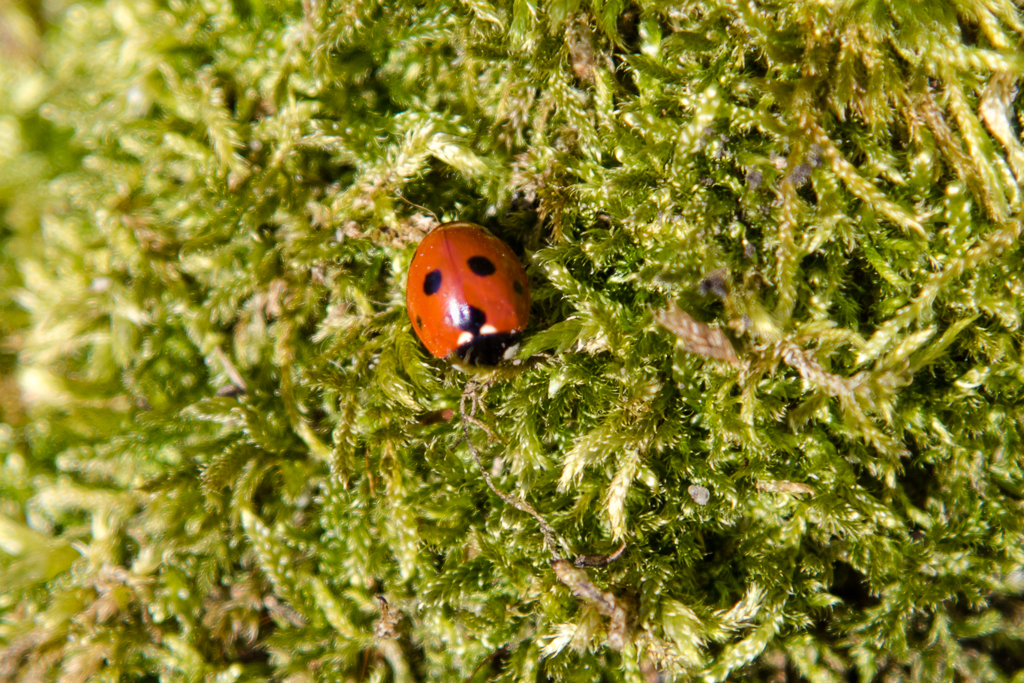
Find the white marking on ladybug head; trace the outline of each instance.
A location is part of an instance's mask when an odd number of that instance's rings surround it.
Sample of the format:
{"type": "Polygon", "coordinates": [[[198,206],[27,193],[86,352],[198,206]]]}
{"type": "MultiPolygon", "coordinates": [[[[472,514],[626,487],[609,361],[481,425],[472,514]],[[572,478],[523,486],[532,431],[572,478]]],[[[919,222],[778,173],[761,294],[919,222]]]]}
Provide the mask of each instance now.
{"type": "Polygon", "coordinates": [[[463,331],[459,336],[457,342],[459,346],[469,343],[473,340],[473,334],[467,331],[463,331]]]}
{"type": "Polygon", "coordinates": [[[497,329],[493,325],[485,324],[480,329],[480,334],[484,335],[488,335],[497,333],[497,329]]]}
{"type": "Polygon", "coordinates": [[[519,351],[520,346],[518,343],[510,346],[504,351],[503,356],[503,360],[509,360],[513,358],[519,351]]]}

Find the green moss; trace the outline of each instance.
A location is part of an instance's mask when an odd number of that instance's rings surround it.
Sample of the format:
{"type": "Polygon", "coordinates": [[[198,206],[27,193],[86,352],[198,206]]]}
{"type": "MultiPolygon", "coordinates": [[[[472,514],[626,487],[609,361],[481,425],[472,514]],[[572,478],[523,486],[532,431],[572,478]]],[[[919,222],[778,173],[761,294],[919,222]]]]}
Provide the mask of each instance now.
{"type": "Polygon", "coordinates": [[[1018,680],[1023,661],[1024,527],[1021,207],[1024,154],[1020,139],[1023,14],[1011,2],[690,3],[516,0],[512,2],[21,2],[1,8],[0,170],[0,679],[337,680],[740,680],[1018,680]],[[511,244],[527,266],[534,306],[519,364],[471,376],[425,354],[404,311],[404,271],[432,217],[480,222],[511,244]],[[499,490],[529,504],[555,530],[548,548],[538,520],[494,493],[473,460],[474,447],[499,490]],[[626,542],[623,557],[579,572],[550,559],[610,553],[626,542]],[[467,445],[458,410],[468,382],[481,406],[467,445]]]}

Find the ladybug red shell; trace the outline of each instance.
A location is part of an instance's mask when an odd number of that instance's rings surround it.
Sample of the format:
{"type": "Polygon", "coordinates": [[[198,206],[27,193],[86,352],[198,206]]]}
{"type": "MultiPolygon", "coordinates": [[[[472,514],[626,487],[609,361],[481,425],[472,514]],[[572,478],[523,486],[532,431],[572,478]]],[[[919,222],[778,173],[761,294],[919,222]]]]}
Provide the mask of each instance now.
{"type": "Polygon", "coordinates": [[[411,261],[407,279],[407,309],[413,329],[432,355],[444,359],[454,354],[468,363],[493,366],[515,347],[529,317],[530,299],[527,278],[520,262],[509,246],[477,225],[464,222],[450,222],[437,227],[422,240],[411,261]]]}

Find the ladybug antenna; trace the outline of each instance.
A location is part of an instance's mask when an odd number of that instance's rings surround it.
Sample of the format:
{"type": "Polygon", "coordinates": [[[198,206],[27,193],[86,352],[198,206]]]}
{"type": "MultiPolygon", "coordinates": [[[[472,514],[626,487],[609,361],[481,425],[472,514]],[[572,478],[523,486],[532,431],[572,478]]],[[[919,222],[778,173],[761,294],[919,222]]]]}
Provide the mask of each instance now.
{"type": "Polygon", "coordinates": [[[399,193],[396,192],[396,196],[403,201],[412,206],[426,212],[431,215],[434,219],[436,223],[440,224],[441,222],[438,216],[434,212],[427,208],[418,204],[414,203],[407,199],[399,193]]]}

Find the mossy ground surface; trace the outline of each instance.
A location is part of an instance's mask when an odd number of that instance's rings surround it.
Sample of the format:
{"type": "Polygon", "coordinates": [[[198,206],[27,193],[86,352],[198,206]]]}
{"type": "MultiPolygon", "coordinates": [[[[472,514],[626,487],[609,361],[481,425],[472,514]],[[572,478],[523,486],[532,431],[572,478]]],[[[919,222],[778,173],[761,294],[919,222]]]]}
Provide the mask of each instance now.
{"type": "Polygon", "coordinates": [[[1024,151],[1021,140],[1024,13],[1010,0],[683,2],[604,0],[427,0],[420,2],[228,0],[13,0],[0,13],[0,681],[648,681],[1024,681],[1024,366],[1022,362],[1024,151]],[[526,266],[534,301],[519,364],[469,374],[426,355],[404,312],[404,274],[416,245],[436,219],[482,223],[512,246],[526,266]],[[607,554],[627,545],[608,566],[571,567],[575,556],[607,554]],[[466,440],[459,408],[468,386],[478,409],[466,440]]]}

